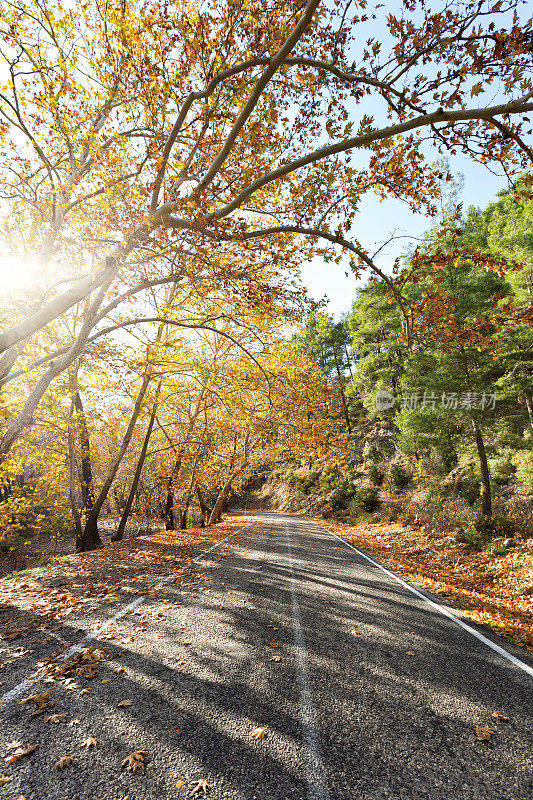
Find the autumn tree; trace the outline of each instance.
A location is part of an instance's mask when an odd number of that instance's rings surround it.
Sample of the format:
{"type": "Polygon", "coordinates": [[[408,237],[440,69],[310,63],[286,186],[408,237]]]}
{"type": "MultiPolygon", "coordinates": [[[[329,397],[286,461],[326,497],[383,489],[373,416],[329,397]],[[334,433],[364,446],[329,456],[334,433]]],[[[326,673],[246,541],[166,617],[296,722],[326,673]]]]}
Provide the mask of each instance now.
{"type": "MultiPolygon", "coordinates": [[[[26,313],[19,310],[0,336],[3,373],[11,371],[31,337],[89,296],[79,331],[64,352],[45,366],[19,413],[10,420],[0,445],[0,453],[9,452],[51,383],[79,357],[109,296],[139,291],[139,267],[146,253],[173,251],[184,261],[200,258],[208,242],[220,249],[221,264],[213,279],[226,274],[225,253],[240,254],[244,273],[248,262],[265,258],[282,265],[296,244],[335,259],[343,247],[356,271],[365,265],[377,270],[358,236],[349,235],[365,192],[398,197],[417,210],[435,211],[438,176],[425,162],[421,143],[429,138],[437,151],[460,151],[483,162],[500,162],[512,174],[530,159],[527,113],[533,109],[531,83],[531,22],[521,16],[519,2],[462,2],[442,7],[406,0],[397,16],[378,5],[269,2],[204,4],[201,9],[135,0],[88,4],[65,12],[55,0],[5,5],[1,30],[5,78],[0,101],[4,196],[10,209],[4,228],[12,252],[39,261],[44,279],[26,313]],[[386,38],[371,29],[382,24],[386,38]]],[[[184,268],[182,262],[166,279],[175,281],[184,268]]],[[[142,276],[149,283],[162,277],[142,276]]]]}

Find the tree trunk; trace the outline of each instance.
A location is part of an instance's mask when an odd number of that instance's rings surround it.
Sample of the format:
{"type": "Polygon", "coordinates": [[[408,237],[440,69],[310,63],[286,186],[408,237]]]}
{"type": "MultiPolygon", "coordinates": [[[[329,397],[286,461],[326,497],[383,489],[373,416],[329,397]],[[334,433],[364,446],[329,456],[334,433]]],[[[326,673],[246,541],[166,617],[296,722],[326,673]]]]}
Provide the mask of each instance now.
{"type": "Polygon", "coordinates": [[[187,517],[191,499],[193,494],[196,476],[196,472],[199,460],[200,460],[200,453],[204,446],[202,441],[197,449],[191,471],[191,477],[183,508],[180,513],[179,524],[180,529],[185,530],[187,527],[187,517]]]}
{"type": "Polygon", "coordinates": [[[235,470],[231,473],[228,479],[222,488],[218,496],[208,521],[208,525],[214,524],[220,520],[224,502],[231,488],[232,482],[245,467],[244,466],[235,470]]]}
{"type": "Polygon", "coordinates": [[[154,424],[158,406],[159,395],[162,381],[160,379],[156,392],[153,406],[147,429],[141,450],[124,510],[116,533],[111,539],[112,542],[122,540],[127,522],[129,517],[143,468],[154,424]]]}
{"type": "Polygon", "coordinates": [[[196,491],[200,508],[201,516],[201,522],[200,527],[205,527],[208,523],[211,513],[212,509],[206,504],[203,498],[200,487],[196,484],[196,491]]]}
{"type": "Polygon", "coordinates": [[[212,525],[219,520],[224,503],[225,500],[230,490],[233,480],[246,469],[248,463],[249,441],[249,436],[246,435],[244,443],[244,452],[242,461],[237,468],[233,469],[218,496],[208,521],[208,525],[212,525]]]}
{"type": "Polygon", "coordinates": [[[204,384],[201,388],[197,399],[195,408],[190,419],[186,435],[177,454],[176,461],[170,477],[167,484],[167,493],[164,510],[165,530],[175,530],[174,505],[174,484],[180,472],[184,452],[189,441],[197,419],[201,409],[201,405],[205,394],[207,384],[204,384]]]}
{"type": "Polygon", "coordinates": [[[76,549],[80,547],[83,532],[81,521],[81,515],[78,508],[78,504],[76,496],[76,457],[74,437],[72,427],[72,418],[74,410],[74,403],[71,401],[68,430],[68,446],[69,468],[69,502],[72,516],[74,521],[76,536],[76,549]]]}
{"type": "Polygon", "coordinates": [[[79,391],[77,390],[74,396],[74,405],[78,430],[78,435],[80,443],[82,480],[81,487],[82,491],[83,509],[87,515],[94,504],[94,492],[91,459],[90,443],[87,423],[79,391]]]}
{"type": "Polygon", "coordinates": [[[10,373],[18,357],[18,347],[14,346],[4,352],[0,357],[0,388],[3,384],[4,380],[10,373]]]}
{"type": "Polygon", "coordinates": [[[167,481],[167,491],[166,495],[164,513],[165,529],[168,531],[175,529],[174,506],[174,482],[178,477],[181,467],[181,454],[176,460],[172,472],[167,481]]]}
{"type": "Polygon", "coordinates": [[[120,465],[130,443],[146,392],[151,379],[151,372],[149,368],[144,377],[123,439],[116,456],[110,467],[102,488],[88,515],[81,543],[81,551],[86,551],[94,549],[102,544],[98,531],[98,519],[99,515],[120,465]]]}
{"type": "Polygon", "coordinates": [[[349,433],[351,433],[351,427],[350,423],[347,403],[343,385],[342,378],[338,362],[335,357],[335,365],[338,377],[339,383],[339,392],[343,409],[345,420],[347,427],[349,433]]]}
{"type": "MultiPolygon", "coordinates": [[[[131,440],[144,398],[153,375],[153,366],[150,362],[150,346],[146,355],[146,369],[125,434],[116,456],[110,467],[102,488],[87,518],[86,524],[81,543],[81,550],[85,551],[94,549],[102,544],[98,531],[98,520],[99,514],[111,488],[114,479],[131,440]]],[[[153,347],[157,347],[160,342],[166,323],[162,322],[158,328],[153,347]]],[[[172,301],[176,287],[173,286],[167,301],[167,308],[172,301]]]]}
{"type": "Polygon", "coordinates": [[[481,431],[476,421],[473,418],[472,423],[479,458],[482,484],[482,510],[484,515],[490,516],[492,512],[490,481],[490,476],[485,448],[481,431]]]}
{"type": "Polygon", "coordinates": [[[530,425],[533,429],[533,409],[530,396],[527,393],[525,396],[525,401],[528,413],[530,424],[530,425]]]}

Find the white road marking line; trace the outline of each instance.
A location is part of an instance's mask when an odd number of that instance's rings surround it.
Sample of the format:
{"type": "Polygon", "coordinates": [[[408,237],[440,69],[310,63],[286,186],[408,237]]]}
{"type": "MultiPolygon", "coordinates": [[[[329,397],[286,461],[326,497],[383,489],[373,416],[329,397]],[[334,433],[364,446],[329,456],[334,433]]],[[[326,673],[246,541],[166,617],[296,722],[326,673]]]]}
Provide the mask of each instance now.
{"type": "Polygon", "coordinates": [[[533,668],[516,657],[456,617],[445,608],[431,600],[422,593],[403,580],[394,573],[383,566],[349,543],[344,539],[323,526],[312,523],[326,531],[367,561],[395,580],[417,597],[422,600],[439,613],[451,620],[467,632],[507,660],[533,677],[533,668]]]}
{"type": "MultiPolygon", "coordinates": [[[[68,649],[65,653],[61,654],[58,658],[64,660],[78,652],[83,648],[85,642],[89,641],[95,638],[115,622],[141,604],[147,598],[144,596],[140,596],[125,607],[124,607],[111,618],[84,636],[82,640],[68,649]]],[[[31,681],[25,679],[12,689],[0,697],[0,709],[4,708],[8,703],[22,694],[34,685],[31,681]]],[[[254,524],[250,523],[235,531],[203,552],[197,557],[193,559],[193,563],[199,560],[204,556],[243,530],[254,524]]],[[[153,586],[154,589],[158,589],[166,583],[179,576],[179,572],[166,577],[153,586]]]]}
{"type": "Polygon", "coordinates": [[[308,788],[308,800],[329,800],[330,796],[325,778],[325,771],[320,749],[318,724],[310,686],[308,662],[305,640],[303,633],[301,613],[295,586],[295,578],[288,524],[285,533],[286,537],[290,572],[290,587],[292,610],[294,639],[297,667],[297,676],[303,738],[303,752],[305,776],[308,788]]]}

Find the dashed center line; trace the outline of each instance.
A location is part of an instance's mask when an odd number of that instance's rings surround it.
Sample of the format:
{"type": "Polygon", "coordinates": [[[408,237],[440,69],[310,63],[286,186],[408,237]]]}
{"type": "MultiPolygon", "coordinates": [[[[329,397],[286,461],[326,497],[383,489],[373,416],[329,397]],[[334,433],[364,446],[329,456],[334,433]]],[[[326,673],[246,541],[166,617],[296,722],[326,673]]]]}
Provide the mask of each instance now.
{"type": "Polygon", "coordinates": [[[285,532],[290,573],[290,589],[293,621],[294,647],[296,659],[303,744],[303,756],[305,777],[308,788],[308,800],[329,800],[330,796],[325,776],[325,770],[321,754],[320,739],[317,718],[310,685],[308,659],[307,650],[303,633],[301,613],[296,588],[291,545],[288,524],[285,532]]]}

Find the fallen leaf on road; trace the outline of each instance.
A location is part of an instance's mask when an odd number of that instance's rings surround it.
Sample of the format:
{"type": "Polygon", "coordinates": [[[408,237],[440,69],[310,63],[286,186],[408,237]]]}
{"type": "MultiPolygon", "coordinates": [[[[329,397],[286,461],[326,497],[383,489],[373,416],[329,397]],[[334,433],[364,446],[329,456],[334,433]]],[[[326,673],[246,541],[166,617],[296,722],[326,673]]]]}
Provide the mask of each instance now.
{"type": "Polygon", "coordinates": [[[66,756],[64,757],[60,757],[56,764],[55,765],[55,769],[57,770],[61,770],[61,771],[71,766],[73,761],[73,760],[70,756],[66,756]]]}
{"type": "Polygon", "coordinates": [[[178,780],[176,783],[176,788],[180,789],[184,787],[185,786],[185,782],[182,780],[178,780]]]}
{"type": "Polygon", "coordinates": [[[486,726],[476,726],[475,731],[476,729],[476,740],[481,741],[490,741],[491,735],[495,732],[486,726]]]}
{"type": "Polygon", "coordinates": [[[18,747],[11,756],[5,757],[5,763],[10,764],[15,763],[24,756],[28,755],[38,749],[38,745],[34,745],[28,744],[26,747],[22,746],[18,747]]]}
{"type": "Polygon", "coordinates": [[[493,718],[502,721],[509,721],[509,718],[499,711],[496,711],[491,714],[492,719],[493,718]]]}
{"type": "Polygon", "coordinates": [[[178,735],[181,734],[181,731],[177,729],[173,732],[178,735]]]}
{"type": "Polygon", "coordinates": [[[36,705],[43,706],[45,705],[48,698],[53,690],[53,687],[51,687],[42,694],[35,694],[22,699],[19,702],[19,704],[25,704],[29,702],[34,702],[36,705]]]}
{"type": "Polygon", "coordinates": [[[135,751],[125,758],[121,765],[122,768],[126,767],[127,770],[134,773],[140,768],[144,773],[145,767],[145,763],[149,756],[148,752],[140,749],[139,751],[135,751]]]}
{"type": "Polygon", "coordinates": [[[274,662],[281,662],[281,657],[277,655],[273,656],[272,656],[270,660],[274,662]]]}
{"type": "Polygon", "coordinates": [[[117,704],[117,706],[118,708],[123,707],[128,707],[132,705],[132,701],[128,699],[125,700],[121,701],[117,704]]]}
{"type": "Polygon", "coordinates": [[[39,706],[33,711],[28,715],[31,717],[35,717],[45,713],[45,712],[51,710],[55,706],[54,702],[49,703],[45,703],[39,706]]]}
{"type": "Polygon", "coordinates": [[[92,692],[92,689],[88,688],[85,688],[81,690],[79,694],[82,696],[88,694],[92,692]]]}
{"type": "Polygon", "coordinates": [[[123,673],[126,671],[125,667],[122,666],[115,669],[114,668],[114,673],[116,674],[123,673]]]}
{"type": "Polygon", "coordinates": [[[261,727],[259,727],[254,729],[251,733],[252,738],[259,741],[265,738],[266,733],[266,729],[261,727]]]}
{"type": "Polygon", "coordinates": [[[2,786],[11,781],[12,779],[12,777],[0,775],[0,786],[2,786]]]}
{"type": "Polygon", "coordinates": [[[109,679],[104,679],[100,682],[102,683],[106,683],[106,684],[111,682],[111,680],[109,679]]]}
{"type": "Polygon", "coordinates": [[[206,795],[209,789],[209,786],[205,780],[199,779],[197,784],[190,793],[189,796],[193,796],[200,793],[202,790],[204,795],[206,795]]]}
{"type": "Polygon", "coordinates": [[[277,642],[273,640],[271,640],[268,644],[270,647],[275,648],[279,646],[277,642]]]}
{"type": "Polygon", "coordinates": [[[7,744],[6,746],[8,750],[15,749],[23,746],[23,742],[18,741],[14,741],[12,742],[7,744]]]}
{"type": "Polygon", "coordinates": [[[58,723],[62,722],[66,720],[66,715],[64,714],[54,714],[44,718],[44,722],[47,723],[58,723]]]}
{"type": "Polygon", "coordinates": [[[83,741],[79,746],[81,748],[83,747],[88,748],[96,746],[98,744],[98,740],[95,738],[90,736],[84,740],[83,741]]]}
{"type": "Polygon", "coordinates": [[[70,726],[73,726],[81,723],[81,719],[79,718],[74,718],[67,723],[69,727],[70,726]]]}

